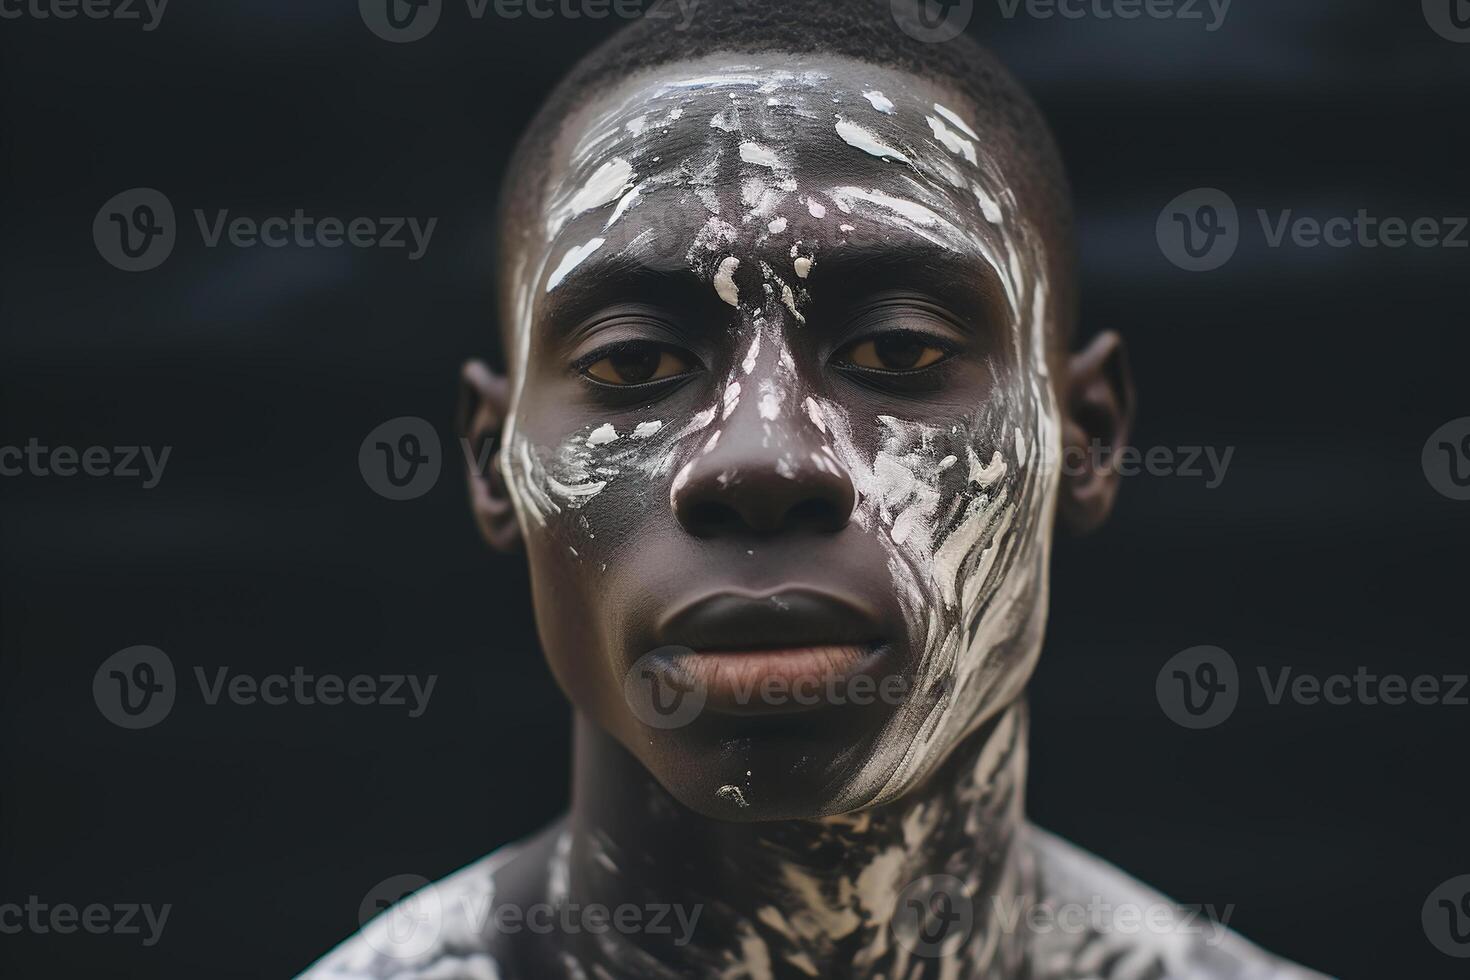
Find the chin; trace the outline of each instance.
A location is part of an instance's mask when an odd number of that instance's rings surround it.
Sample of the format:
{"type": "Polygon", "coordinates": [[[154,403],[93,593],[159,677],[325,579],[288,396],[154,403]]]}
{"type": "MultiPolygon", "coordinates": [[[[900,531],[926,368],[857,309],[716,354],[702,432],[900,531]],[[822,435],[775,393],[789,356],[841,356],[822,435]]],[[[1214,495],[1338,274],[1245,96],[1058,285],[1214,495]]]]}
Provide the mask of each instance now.
{"type": "Polygon", "coordinates": [[[857,718],[818,719],[808,714],[774,719],[742,719],[735,725],[708,726],[701,732],[660,733],[651,741],[627,746],[662,787],[681,804],[704,817],[733,822],[817,819],[855,811],[877,804],[888,773],[903,755],[891,746],[886,751],[880,741],[883,725],[857,718]],[[888,755],[896,761],[892,767],[874,766],[875,760],[888,755]]]}

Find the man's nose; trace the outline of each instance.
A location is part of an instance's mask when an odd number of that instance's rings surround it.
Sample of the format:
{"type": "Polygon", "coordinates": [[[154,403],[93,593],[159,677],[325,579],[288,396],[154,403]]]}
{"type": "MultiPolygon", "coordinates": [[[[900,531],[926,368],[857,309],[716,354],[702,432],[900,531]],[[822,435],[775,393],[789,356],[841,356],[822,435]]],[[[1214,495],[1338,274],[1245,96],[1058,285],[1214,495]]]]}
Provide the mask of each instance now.
{"type": "Polygon", "coordinates": [[[746,534],[764,534],[800,530],[834,532],[846,527],[853,514],[858,493],[848,472],[830,450],[821,431],[789,397],[780,405],[770,389],[761,394],[747,388],[729,416],[710,427],[717,432],[679,476],[670,494],[675,514],[684,529],[699,537],[746,534]]]}

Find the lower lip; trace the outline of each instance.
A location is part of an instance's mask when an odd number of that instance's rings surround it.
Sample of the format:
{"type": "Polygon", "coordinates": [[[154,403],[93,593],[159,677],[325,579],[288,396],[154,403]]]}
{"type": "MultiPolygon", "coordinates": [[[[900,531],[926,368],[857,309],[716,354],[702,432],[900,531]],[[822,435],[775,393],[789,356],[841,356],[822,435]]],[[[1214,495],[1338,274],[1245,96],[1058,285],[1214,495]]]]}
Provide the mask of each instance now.
{"type": "Polygon", "coordinates": [[[685,653],[677,657],[680,670],[705,689],[709,709],[722,713],[739,715],[791,713],[809,711],[851,701],[843,695],[842,685],[861,674],[872,673],[884,649],[873,645],[832,645],[794,648],[685,653]]]}

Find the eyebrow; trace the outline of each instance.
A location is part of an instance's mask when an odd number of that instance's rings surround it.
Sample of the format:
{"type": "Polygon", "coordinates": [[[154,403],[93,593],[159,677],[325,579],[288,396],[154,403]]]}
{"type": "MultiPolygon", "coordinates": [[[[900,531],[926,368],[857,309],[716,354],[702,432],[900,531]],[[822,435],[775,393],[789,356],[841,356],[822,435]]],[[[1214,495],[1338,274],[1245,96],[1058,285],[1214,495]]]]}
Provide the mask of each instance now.
{"type": "MultiPolygon", "coordinates": [[[[978,309],[991,326],[1011,325],[1014,320],[998,270],[980,253],[959,251],[919,237],[895,239],[887,234],[883,237],[861,236],[817,251],[809,278],[796,278],[784,245],[778,273],[788,285],[810,289],[820,305],[829,310],[845,296],[856,304],[880,292],[909,289],[927,294],[958,312],[978,309]]],[[[683,255],[664,255],[650,249],[632,253],[626,250],[596,253],[569,273],[538,307],[537,332],[550,341],[569,341],[598,312],[620,304],[639,304],[687,314],[692,321],[727,316],[732,312],[717,296],[709,279],[690,267],[683,255]]]]}
{"type": "Polygon", "coordinates": [[[683,310],[712,307],[718,300],[709,283],[679,256],[678,262],[652,253],[629,254],[625,251],[603,254],[595,254],[569,273],[559,286],[544,298],[536,317],[540,331],[550,336],[569,337],[598,311],[619,303],[639,303],[683,310]]]}
{"type": "Polygon", "coordinates": [[[839,247],[822,250],[817,256],[807,284],[815,295],[836,287],[845,292],[866,296],[886,290],[911,288],[934,294],[936,299],[960,307],[978,304],[988,313],[1006,323],[1013,318],[999,271],[979,253],[957,251],[924,239],[911,239],[850,242],[839,247]]]}

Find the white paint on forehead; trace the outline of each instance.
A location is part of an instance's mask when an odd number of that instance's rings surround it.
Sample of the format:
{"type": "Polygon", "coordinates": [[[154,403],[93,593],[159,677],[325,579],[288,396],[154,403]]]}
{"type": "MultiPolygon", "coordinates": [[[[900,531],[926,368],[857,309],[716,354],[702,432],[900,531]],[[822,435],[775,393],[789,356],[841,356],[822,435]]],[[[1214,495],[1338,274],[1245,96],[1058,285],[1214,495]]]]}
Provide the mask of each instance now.
{"type": "Polygon", "coordinates": [[[738,109],[734,107],[728,107],[710,118],[709,127],[728,132],[735,132],[741,129],[739,118],[738,109]]]}
{"type": "Polygon", "coordinates": [[[864,98],[868,100],[875,110],[885,114],[891,115],[895,113],[895,107],[893,102],[884,95],[881,91],[874,90],[872,91],[864,91],[862,94],[864,98]]]}
{"type": "Polygon", "coordinates": [[[612,215],[604,226],[604,230],[611,228],[624,214],[631,207],[635,204],[640,196],[640,186],[633,186],[619,201],[612,215]]]}
{"type": "Polygon", "coordinates": [[[589,447],[595,447],[615,442],[619,437],[615,427],[610,423],[605,423],[590,434],[586,441],[589,447]]]}
{"type": "Polygon", "coordinates": [[[787,229],[787,218],[778,216],[769,222],[768,229],[772,234],[781,234],[787,229]]]}
{"type": "Polygon", "coordinates": [[[815,218],[820,219],[825,218],[827,212],[825,206],[812,198],[808,198],[808,212],[815,218]]]}
{"type": "Polygon", "coordinates": [[[595,238],[584,244],[570,248],[564,256],[560,263],[552,273],[547,283],[546,292],[550,293],[558,286],[570,272],[605,244],[605,238],[595,238]]]}
{"type": "Polygon", "coordinates": [[[980,184],[972,182],[971,187],[973,193],[980,205],[985,219],[995,225],[1001,224],[1003,215],[999,203],[982,188],[980,184]]]}
{"type": "Polygon", "coordinates": [[[794,264],[795,271],[798,277],[804,279],[808,278],[811,270],[815,263],[814,259],[802,256],[795,259],[794,264]]]}
{"type": "Polygon", "coordinates": [[[549,233],[554,236],[567,222],[587,211],[602,207],[616,200],[632,186],[633,169],[630,163],[622,157],[616,157],[599,166],[587,181],[571,198],[563,208],[553,213],[549,223],[549,233]]]}
{"type": "Polygon", "coordinates": [[[837,115],[836,132],[848,144],[878,158],[889,159],[902,163],[910,163],[909,157],[884,143],[868,130],[837,115]]]}
{"type": "Polygon", "coordinates": [[[770,148],[752,141],[745,141],[740,144],[740,159],[745,163],[777,170],[784,169],[781,160],[770,148]]]}
{"type": "Polygon", "coordinates": [[[927,116],[926,119],[936,139],[940,141],[950,152],[961,155],[972,165],[977,164],[977,156],[974,143],[958,135],[939,119],[933,116],[927,116]]]}
{"type": "Polygon", "coordinates": [[[714,287],[720,298],[729,305],[738,308],[739,304],[739,292],[738,287],[734,280],[734,275],[740,265],[740,261],[737,257],[729,256],[722,260],[714,277],[714,287]]]}
{"type": "Polygon", "coordinates": [[[936,102],[933,107],[937,113],[959,128],[971,138],[977,141],[981,139],[972,126],[968,124],[965,120],[952,110],[936,102]]]}

